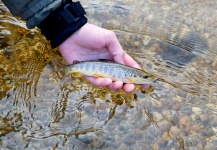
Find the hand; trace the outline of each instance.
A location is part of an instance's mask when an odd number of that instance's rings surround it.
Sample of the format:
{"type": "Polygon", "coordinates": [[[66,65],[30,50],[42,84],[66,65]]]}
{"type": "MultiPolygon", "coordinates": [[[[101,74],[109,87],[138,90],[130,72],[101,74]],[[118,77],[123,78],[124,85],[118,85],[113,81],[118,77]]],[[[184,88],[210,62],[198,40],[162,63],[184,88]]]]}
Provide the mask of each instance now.
{"type": "MultiPolygon", "coordinates": [[[[99,27],[88,23],[81,28],[64,41],[59,47],[61,53],[64,58],[67,62],[68,64],[72,64],[74,60],[81,61],[90,60],[94,60],[103,59],[112,60],[118,63],[123,64],[137,68],[140,68],[138,64],[127,54],[125,53],[120,44],[114,32],[99,27]]],[[[86,79],[97,86],[106,87],[110,88],[111,90],[116,92],[123,88],[124,92],[131,92],[135,89],[133,84],[124,84],[120,81],[112,82],[112,80],[108,78],[104,78],[85,76],[86,79]]]]}

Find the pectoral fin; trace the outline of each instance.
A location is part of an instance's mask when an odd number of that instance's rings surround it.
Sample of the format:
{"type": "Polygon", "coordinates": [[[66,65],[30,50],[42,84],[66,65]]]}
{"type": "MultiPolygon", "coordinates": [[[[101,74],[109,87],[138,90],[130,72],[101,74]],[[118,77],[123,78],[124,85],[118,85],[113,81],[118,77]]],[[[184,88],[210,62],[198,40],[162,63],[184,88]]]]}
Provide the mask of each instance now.
{"type": "Polygon", "coordinates": [[[84,75],[78,72],[74,72],[74,73],[71,74],[74,75],[76,77],[82,77],[84,75]]]}

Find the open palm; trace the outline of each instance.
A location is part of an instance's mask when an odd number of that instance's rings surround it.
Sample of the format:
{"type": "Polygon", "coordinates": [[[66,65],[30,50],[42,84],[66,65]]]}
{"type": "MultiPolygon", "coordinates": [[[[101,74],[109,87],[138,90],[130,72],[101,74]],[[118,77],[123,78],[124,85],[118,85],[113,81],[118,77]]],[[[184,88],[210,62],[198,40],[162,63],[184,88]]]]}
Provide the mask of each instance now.
{"type": "MultiPolygon", "coordinates": [[[[112,31],[104,29],[94,25],[86,23],[82,28],[81,28],[62,43],[59,47],[61,53],[68,64],[72,64],[75,60],[79,61],[103,59],[112,60],[118,63],[138,68],[140,68],[138,64],[127,54],[125,53],[120,44],[116,36],[112,31]]],[[[123,88],[124,92],[132,92],[134,88],[134,84],[124,84],[120,81],[112,82],[112,80],[108,78],[103,78],[86,76],[85,78],[97,86],[105,87],[109,87],[110,89],[114,91],[118,91],[123,88]]]]}

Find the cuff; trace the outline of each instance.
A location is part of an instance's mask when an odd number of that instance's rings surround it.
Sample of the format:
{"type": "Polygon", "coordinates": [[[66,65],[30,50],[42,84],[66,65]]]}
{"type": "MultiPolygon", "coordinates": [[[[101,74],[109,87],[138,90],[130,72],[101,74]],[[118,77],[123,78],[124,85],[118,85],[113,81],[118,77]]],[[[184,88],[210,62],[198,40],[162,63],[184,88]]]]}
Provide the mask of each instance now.
{"type": "Polygon", "coordinates": [[[58,8],[50,13],[50,15],[38,25],[39,29],[41,29],[42,34],[50,41],[52,48],[54,48],[58,46],[63,42],[70,36],[75,32],[81,28],[81,27],[87,23],[87,18],[84,16],[86,13],[82,6],[81,6],[80,2],[74,2],[66,1],[68,2],[64,3],[58,8]]]}

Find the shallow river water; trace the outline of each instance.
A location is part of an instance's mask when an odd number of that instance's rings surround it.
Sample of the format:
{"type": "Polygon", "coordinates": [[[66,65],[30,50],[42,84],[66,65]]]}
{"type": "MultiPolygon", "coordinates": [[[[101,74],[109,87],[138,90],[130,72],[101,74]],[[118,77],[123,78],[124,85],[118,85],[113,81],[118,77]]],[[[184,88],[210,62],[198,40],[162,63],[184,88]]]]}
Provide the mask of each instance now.
{"type": "Polygon", "coordinates": [[[95,87],[83,78],[65,77],[62,64],[66,64],[57,49],[52,50],[47,42],[37,29],[27,30],[23,21],[12,16],[0,1],[0,82],[0,149],[7,149],[117,149],[121,150],[134,149],[163,149],[167,150],[184,149],[196,150],[201,149],[217,149],[217,25],[217,2],[212,0],[205,1],[201,0],[129,0],[125,1],[121,0],[80,0],[86,10],[89,22],[114,31],[125,51],[133,57],[141,66],[144,70],[158,78],[146,91],[137,86],[133,93],[127,94],[122,91],[115,93],[106,88],[95,87]]]}

